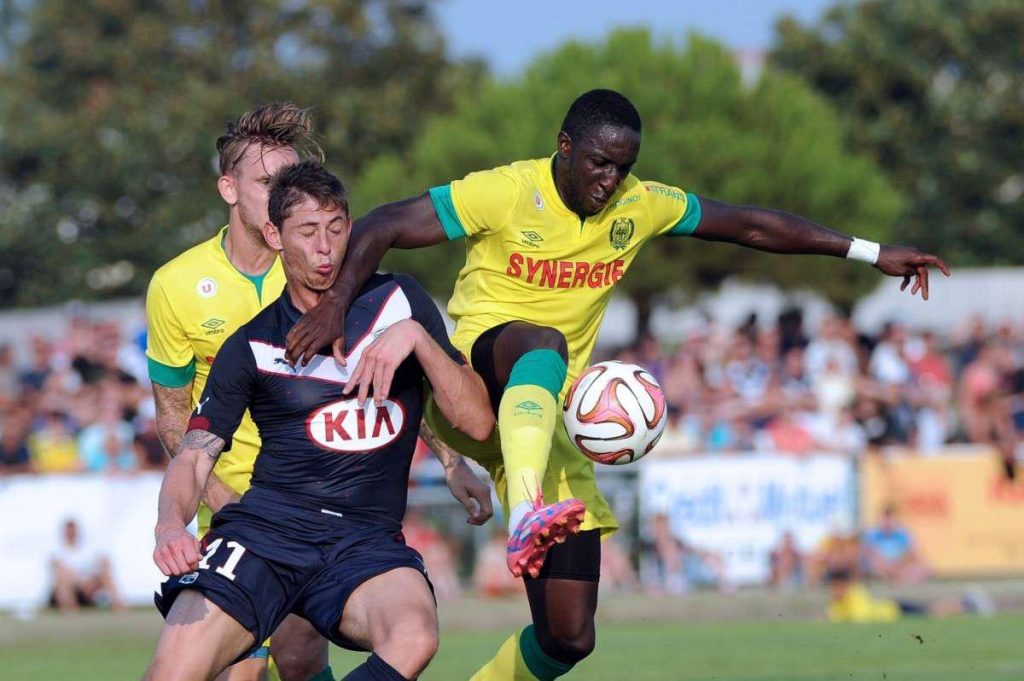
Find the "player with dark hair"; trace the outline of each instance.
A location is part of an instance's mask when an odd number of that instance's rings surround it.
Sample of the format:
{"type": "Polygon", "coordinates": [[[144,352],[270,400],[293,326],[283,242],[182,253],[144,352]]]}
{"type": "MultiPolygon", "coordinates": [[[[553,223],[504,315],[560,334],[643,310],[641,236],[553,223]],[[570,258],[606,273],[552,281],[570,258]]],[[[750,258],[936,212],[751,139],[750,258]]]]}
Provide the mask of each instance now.
{"type": "MultiPolygon", "coordinates": [[[[269,180],[282,168],[298,162],[301,156],[319,156],[308,111],[288,102],[273,102],[256,107],[227,124],[225,132],[215,141],[218,158],[218,192],[229,208],[228,224],[209,239],[172,259],[154,273],[147,296],[147,354],[156,407],[156,420],[159,437],[172,457],[178,452],[192,410],[198,403],[214,360],[225,340],[238,328],[279,297],[286,281],[277,253],[264,240],[263,229],[268,217],[269,180]]],[[[205,489],[197,518],[201,538],[209,531],[211,514],[246,490],[260,444],[259,432],[246,412],[233,436],[231,450],[219,457],[205,489]]],[[[283,681],[331,681],[327,642],[303,619],[289,616],[272,639],[273,657],[283,681]]],[[[482,506],[490,503],[488,486],[480,483],[461,459],[449,451],[440,452],[452,493],[466,506],[473,498],[482,506]]],[[[269,647],[261,647],[247,660],[232,667],[230,681],[256,681],[266,675],[269,647]]],[[[473,521],[482,522],[485,512],[473,521]]]]}
{"type": "Polygon", "coordinates": [[[177,455],[171,462],[161,488],[154,560],[169,578],[156,601],[166,620],[146,679],[208,679],[257,648],[290,612],[309,621],[321,635],[341,646],[374,653],[366,662],[344,678],[352,681],[413,679],[424,669],[437,648],[436,607],[420,556],[404,542],[401,532],[411,464],[428,385],[443,416],[470,438],[486,439],[495,424],[483,382],[450,343],[439,311],[415,280],[402,275],[375,275],[357,295],[347,322],[346,368],[326,356],[298,370],[284,361],[285,336],[300,315],[315,304],[337,277],[351,230],[343,184],[316,161],[308,161],[280,170],[271,189],[264,238],[280,255],[287,285],[279,298],[228,338],[221,349],[177,455]],[[249,488],[240,501],[221,508],[201,545],[186,529],[220,453],[231,449],[232,435],[248,408],[263,438],[249,488]]]}
{"type": "Polygon", "coordinates": [[[570,442],[558,416],[559,398],[589,361],[611,292],[644,244],[658,236],[691,236],[705,240],[730,242],[770,252],[819,254],[866,260],[885,274],[902,277],[927,299],[929,265],[949,273],[942,260],[911,248],[879,244],[847,236],[790,213],[713,201],[665,184],[639,180],[630,173],[640,151],[641,118],[627,98],[612,90],[591,90],[573,102],[558,133],[555,155],[474,173],[413,198],[381,206],[356,222],[344,272],[324,299],[292,329],[287,359],[301,364],[331,341],[338,355],[349,303],[389,248],[418,248],[465,237],[468,261],[460,273],[448,309],[457,324],[453,339],[486,382],[499,425],[493,440],[480,446],[458,436],[431,407],[427,418],[440,438],[489,469],[505,509],[509,525],[508,565],[514,574],[524,574],[534,624],[510,639],[474,679],[552,679],[566,672],[594,649],[601,535],[616,529],[616,519],[595,484],[593,466],[570,442]]]}
{"type": "MultiPolygon", "coordinates": [[[[285,278],[276,253],[265,242],[261,233],[267,218],[267,199],[270,178],[281,168],[294,163],[316,149],[309,112],[289,102],[274,102],[256,107],[230,122],[216,141],[219,174],[216,188],[228,207],[228,224],[207,240],[183,252],[158,269],[150,282],[146,304],[148,365],[155,400],[157,433],[172,458],[179,450],[191,410],[198,404],[213,362],[226,338],[281,294],[285,278]]],[[[219,458],[207,484],[197,518],[200,538],[208,532],[212,513],[246,490],[261,440],[254,424],[246,413],[234,435],[232,449],[219,458]]],[[[291,618],[274,639],[274,656],[285,681],[305,681],[316,674],[316,681],[332,678],[327,661],[327,643],[300,618],[291,618]]],[[[269,646],[261,646],[250,658],[231,668],[229,681],[258,681],[266,676],[269,646]]]]}

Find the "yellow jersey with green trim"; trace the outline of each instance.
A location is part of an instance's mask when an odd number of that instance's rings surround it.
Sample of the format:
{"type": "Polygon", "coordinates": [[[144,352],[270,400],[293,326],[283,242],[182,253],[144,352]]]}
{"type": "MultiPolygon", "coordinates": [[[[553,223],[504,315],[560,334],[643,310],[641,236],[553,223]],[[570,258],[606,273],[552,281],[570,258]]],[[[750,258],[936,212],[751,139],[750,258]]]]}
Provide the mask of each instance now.
{"type": "Polygon", "coordinates": [[[562,391],[587,367],[614,285],[623,278],[643,244],[660,235],[691,235],[700,223],[700,205],[697,196],[658,182],[642,181],[631,174],[622,182],[601,213],[583,220],[563,203],[553,180],[553,157],[517,162],[491,170],[472,173],[464,178],[429,190],[436,212],[449,239],[466,238],[467,256],[448,306],[448,314],[457,322],[452,342],[469,357],[472,343],[483,331],[509,321],[524,321],[557,329],[567,337],[569,354],[568,375],[562,391]]]}
{"type": "MultiPolygon", "coordinates": [[[[223,248],[226,226],[212,238],[187,250],[160,267],[153,276],[149,286],[146,303],[147,325],[147,356],[152,383],[173,388],[192,384],[192,405],[198,403],[216,356],[223,342],[236,330],[282,294],[285,278],[279,258],[263,276],[247,276],[232,265],[223,248]]],[[[231,449],[221,455],[214,470],[218,478],[240,494],[248,488],[254,461],[260,447],[259,433],[247,411],[234,436],[231,449]]]]}

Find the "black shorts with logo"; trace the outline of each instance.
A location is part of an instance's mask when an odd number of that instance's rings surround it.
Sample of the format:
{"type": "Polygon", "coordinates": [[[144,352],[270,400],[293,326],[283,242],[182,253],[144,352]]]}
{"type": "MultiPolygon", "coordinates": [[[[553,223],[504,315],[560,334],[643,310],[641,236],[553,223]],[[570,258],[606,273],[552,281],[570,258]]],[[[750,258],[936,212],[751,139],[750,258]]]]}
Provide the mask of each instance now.
{"type": "Polygon", "coordinates": [[[258,648],[289,613],[307,619],[321,635],[339,646],[354,650],[364,649],[341,635],[338,627],[347,599],[358,586],[376,576],[396,568],[409,567],[422,573],[430,586],[420,553],[405,544],[401,529],[358,523],[269,490],[251,488],[239,503],[228,505],[214,516],[212,527],[202,542],[203,557],[197,571],[167,579],[154,600],[165,619],[178,595],[185,589],[195,589],[243,625],[254,637],[253,648],[238,659],[258,648]]]}

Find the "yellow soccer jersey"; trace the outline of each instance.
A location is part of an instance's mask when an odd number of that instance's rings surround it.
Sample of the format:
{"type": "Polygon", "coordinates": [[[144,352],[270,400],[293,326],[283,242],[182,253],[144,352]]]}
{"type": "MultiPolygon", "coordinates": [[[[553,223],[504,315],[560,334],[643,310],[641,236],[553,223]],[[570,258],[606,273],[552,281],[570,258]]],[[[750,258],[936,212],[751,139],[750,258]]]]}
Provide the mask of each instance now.
{"type": "Polygon", "coordinates": [[[564,204],[553,181],[553,157],[519,162],[487,171],[473,173],[460,180],[429,190],[435,209],[449,239],[467,238],[467,262],[460,272],[447,310],[457,324],[452,342],[469,356],[469,347],[482,332],[506,321],[519,320],[559,329],[568,339],[569,360],[566,387],[588,365],[613,287],[623,277],[643,244],[657,235],[691,235],[700,221],[700,203],[694,195],[656,182],[642,181],[629,174],[600,214],[582,220],[564,204]]]}
{"type": "MultiPolygon", "coordinates": [[[[184,252],[158,269],[151,280],[146,301],[147,323],[147,352],[150,378],[154,383],[168,387],[182,387],[192,381],[192,404],[196,404],[201,395],[215,358],[222,344],[233,332],[280,296],[286,281],[279,258],[263,276],[248,276],[238,271],[229,261],[223,247],[226,227],[212,238],[184,252]]],[[[240,494],[248,487],[254,460],[260,446],[259,433],[247,412],[234,436],[231,449],[220,457],[214,469],[220,480],[240,494]]]]}
{"type": "Polygon", "coordinates": [[[883,623],[896,621],[902,616],[899,604],[893,600],[873,597],[863,585],[858,583],[854,583],[849,585],[842,598],[832,601],[828,607],[828,620],[835,622],[866,623],[883,623]]]}

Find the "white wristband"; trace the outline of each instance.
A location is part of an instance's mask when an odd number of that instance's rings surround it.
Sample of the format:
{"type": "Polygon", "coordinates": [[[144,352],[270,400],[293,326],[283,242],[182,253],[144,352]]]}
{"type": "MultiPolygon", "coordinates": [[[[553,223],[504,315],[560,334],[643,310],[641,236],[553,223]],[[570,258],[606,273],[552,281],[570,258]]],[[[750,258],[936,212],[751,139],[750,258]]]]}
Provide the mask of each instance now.
{"type": "Polygon", "coordinates": [[[880,244],[870,241],[861,239],[854,237],[847,253],[846,258],[864,261],[873,265],[877,262],[880,251],[880,244]]]}

